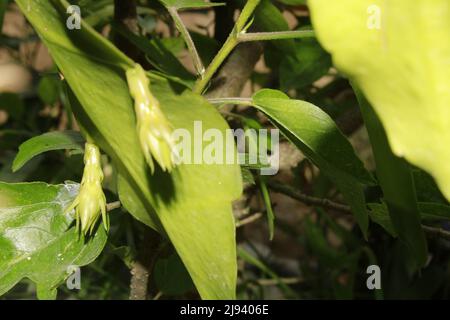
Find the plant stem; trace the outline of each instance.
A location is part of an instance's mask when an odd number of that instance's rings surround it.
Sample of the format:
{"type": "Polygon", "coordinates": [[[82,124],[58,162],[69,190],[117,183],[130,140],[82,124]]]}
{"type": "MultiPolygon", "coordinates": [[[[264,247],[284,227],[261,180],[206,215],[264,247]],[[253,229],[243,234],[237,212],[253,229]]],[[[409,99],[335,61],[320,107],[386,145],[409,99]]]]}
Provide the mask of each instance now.
{"type": "Polygon", "coordinates": [[[433,236],[442,238],[448,240],[450,240],[450,232],[445,230],[441,228],[437,228],[424,225],[422,225],[422,229],[426,232],[428,236],[433,237],[433,236]]]}
{"type": "Polygon", "coordinates": [[[209,98],[208,101],[213,104],[221,106],[222,105],[240,105],[251,106],[253,103],[251,98],[246,98],[232,97],[230,98],[209,98]]]}
{"type": "MultiPolygon", "coordinates": [[[[331,201],[332,200],[327,199],[312,197],[301,193],[286,185],[273,181],[269,181],[268,184],[269,188],[276,192],[283,194],[291,198],[299,201],[308,205],[319,206],[324,208],[333,209],[344,213],[351,214],[351,209],[349,206],[331,201]]],[[[450,240],[450,232],[441,228],[432,227],[422,224],[421,227],[429,237],[436,237],[448,240],[450,240]]]]}
{"type": "Polygon", "coordinates": [[[276,192],[281,193],[290,197],[294,199],[309,205],[318,206],[325,208],[332,209],[342,212],[347,213],[351,213],[351,208],[347,205],[334,202],[328,199],[318,198],[303,194],[294,189],[289,186],[276,182],[272,181],[268,181],[269,188],[276,192]]]}
{"type": "Polygon", "coordinates": [[[168,11],[174,21],[176,26],[178,30],[182,36],[188,48],[188,50],[193,60],[194,66],[197,72],[202,78],[205,71],[205,69],[197,50],[195,45],[189,32],[178,13],[175,7],[168,7],[168,11]]]}
{"type": "Polygon", "coordinates": [[[196,83],[193,89],[194,93],[202,94],[209,82],[216,72],[221,65],[238,43],[238,35],[243,31],[246,26],[248,20],[252,14],[258,4],[259,4],[260,0],[248,0],[243,9],[233,29],[224,44],[206,70],[203,77],[199,78],[196,83]]]}
{"type": "Polygon", "coordinates": [[[259,212],[237,221],[236,224],[236,228],[239,228],[243,226],[251,223],[260,219],[263,215],[263,214],[259,212]]]}
{"type": "Polygon", "coordinates": [[[206,70],[202,77],[198,79],[193,89],[194,92],[199,94],[203,93],[204,90],[212,77],[216,72],[223,62],[228,56],[238,43],[236,36],[232,35],[233,31],[228,38],[224,45],[217,54],[206,70]]]}
{"type": "Polygon", "coordinates": [[[288,39],[301,38],[315,38],[315,33],[311,30],[299,30],[297,31],[292,31],[270,32],[246,33],[242,33],[238,35],[238,41],[241,42],[255,41],[274,40],[288,39]]]}
{"type": "Polygon", "coordinates": [[[117,202],[108,203],[106,206],[106,208],[108,212],[121,207],[121,202],[119,201],[115,201],[117,202]]]}
{"type": "Polygon", "coordinates": [[[241,12],[241,13],[235,25],[235,28],[237,32],[238,33],[242,32],[246,26],[247,22],[253,13],[256,7],[259,3],[262,0],[248,0],[245,5],[241,12]]]}
{"type": "Polygon", "coordinates": [[[144,234],[144,239],[141,245],[137,259],[133,263],[130,271],[131,275],[130,286],[130,293],[129,300],[146,300],[148,296],[148,289],[149,279],[155,263],[161,252],[164,248],[166,243],[164,241],[158,233],[152,230],[147,230],[144,234]]]}
{"type": "Polygon", "coordinates": [[[304,281],[303,278],[299,278],[293,277],[292,278],[288,278],[270,279],[261,279],[257,280],[258,284],[262,286],[275,286],[280,284],[280,282],[285,284],[287,285],[291,285],[301,283],[304,281]]]}

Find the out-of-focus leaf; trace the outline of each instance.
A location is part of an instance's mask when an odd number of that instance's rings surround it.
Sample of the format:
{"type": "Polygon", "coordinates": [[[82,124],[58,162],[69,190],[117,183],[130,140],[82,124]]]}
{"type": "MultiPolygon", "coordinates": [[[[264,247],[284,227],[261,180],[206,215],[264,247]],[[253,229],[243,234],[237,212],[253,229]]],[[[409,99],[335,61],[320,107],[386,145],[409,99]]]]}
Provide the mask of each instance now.
{"type": "Polygon", "coordinates": [[[448,0],[399,0],[395,1],[373,0],[343,0],[339,1],[319,0],[309,0],[313,24],[322,45],[332,54],[334,63],[338,69],[349,76],[362,90],[383,124],[393,153],[432,174],[446,198],[450,200],[450,150],[447,145],[450,140],[449,111],[450,93],[450,13],[448,0]]]}
{"type": "Polygon", "coordinates": [[[165,295],[180,295],[193,290],[194,288],[193,282],[181,260],[177,254],[173,254],[169,258],[159,259],[155,265],[154,272],[154,277],[157,288],[165,295]]]}
{"type": "Polygon", "coordinates": [[[136,259],[136,252],[133,251],[129,246],[125,246],[115,247],[111,244],[108,244],[108,247],[111,247],[110,252],[120,258],[129,269],[132,269],[134,263],[136,259]]]}
{"type": "Polygon", "coordinates": [[[252,173],[249,169],[245,167],[241,167],[241,171],[243,182],[244,183],[250,184],[254,185],[255,184],[255,180],[252,173]]]}
{"type": "Polygon", "coordinates": [[[321,260],[321,262],[329,267],[338,265],[341,259],[345,258],[342,252],[331,246],[330,245],[327,240],[322,229],[315,223],[309,219],[305,219],[305,235],[309,249],[321,260]]]}
{"type": "Polygon", "coordinates": [[[427,244],[424,233],[420,224],[420,217],[411,169],[408,163],[402,159],[394,155],[389,145],[383,126],[371,106],[360,91],[355,86],[355,91],[358,99],[363,117],[369,136],[375,158],[377,175],[381,187],[383,191],[384,201],[386,202],[394,228],[399,237],[406,245],[411,254],[416,259],[417,267],[424,265],[427,259],[427,244]]]}
{"type": "Polygon", "coordinates": [[[275,218],[275,214],[274,214],[271,200],[269,191],[264,177],[260,176],[258,180],[258,182],[263,200],[266,208],[269,231],[269,239],[272,240],[274,236],[274,230],[275,226],[274,224],[275,218]]]}
{"type": "Polygon", "coordinates": [[[439,219],[450,220],[450,206],[445,204],[428,202],[419,202],[418,204],[419,210],[421,214],[422,219],[439,219]]]}
{"type": "Polygon", "coordinates": [[[253,102],[258,109],[265,113],[282,132],[288,138],[336,185],[350,205],[363,233],[367,235],[368,221],[368,216],[365,204],[364,191],[364,186],[375,184],[373,178],[356,155],[350,143],[339,130],[331,118],[319,108],[309,103],[298,100],[292,100],[284,94],[274,90],[265,89],[256,93],[253,97],[253,102]]]}
{"type": "MultiPolygon", "coordinates": [[[[395,230],[389,215],[388,209],[385,203],[369,203],[368,206],[370,209],[369,213],[370,217],[373,221],[381,226],[393,237],[397,237],[397,233],[395,230]]],[[[437,203],[418,202],[418,206],[422,220],[450,220],[450,206],[437,203]]]]}
{"type": "MultiPolygon", "coordinates": [[[[254,14],[254,19],[253,24],[257,27],[259,31],[267,32],[284,31],[290,30],[288,24],[283,15],[275,5],[269,0],[262,0],[256,8],[254,14]]],[[[290,39],[285,39],[283,40],[276,40],[270,42],[276,47],[282,50],[284,54],[293,54],[295,51],[295,44],[294,40],[290,39]]]]}
{"type": "Polygon", "coordinates": [[[32,158],[42,153],[55,150],[75,150],[80,152],[84,152],[84,139],[79,132],[73,131],[58,131],[56,132],[50,132],[32,138],[20,145],[18,153],[13,164],[13,171],[17,171],[32,158]]]}
{"type": "Polygon", "coordinates": [[[138,23],[141,28],[143,33],[149,33],[153,32],[157,25],[157,21],[155,17],[149,15],[144,17],[138,16],[138,23]]]}
{"type": "Polygon", "coordinates": [[[412,172],[414,181],[414,185],[416,190],[416,194],[418,201],[423,202],[435,202],[445,204],[449,203],[448,202],[439,189],[431,175],[424,171],[417,168],[412,168],[412,172]]]}
{"type": "Polygon", "coordinates": [[[53,104],[58,101],[60,94],[61,89],[61,85],[59,80],[53,77],[47,76],[46,76],[42,78],[41,79],[38,85],[38,94],[41,100],[46,104],[52,105],[53,104]]]}
{"type": "Polygon", "coordinates": [[[280,85],[283,90],[296,89],[300,89],[314,82],[327,73],[331,66],[331,56],[326,51],[325,52],[315,39],[305,39],[297,42],[294,55],[288,55],[281,61],[279,75],[280,73],[280,85]]]}
{"type": "Polygon", "coordinates": [[[368,206],[370,210],[369,211],[369,215],[372,221],[376,223],[386,230],[391,236],[396,237],[397,237],[397,233],[391,221],[388,210],[385,204],[373,203],[369,203],[368,206]]]}
{"type": "Polygon", "coordinates": [[[91,263],[102,251],[107,239],[106,233],[103,227],[97,228],[96,234],[87,240],[80,237],[75,228],[69,228],[74,219],[72,214],[63,212],[74,199],[78,191],[78,184],[54,185],[48,185],[44,183],[30,183],[8,184],[0,182],[0,295],[4,294],[22,279],[26,277],[36,283],[38,297],[47,299],[56,297],[56,288],[70,275],[72,267],[79,267],[91,263]]]}
{"type": "Polygon", "coordinates": [[[207,65],[211,62],[220,48],[219,43],[213,38],[204,35],[199,33],[190,31],[190,34],[194,43],[195,44],[201,59],[204,64],[207,65]]]}
{"type": "Polygon", "coordinates": [[[172,37],[168,38],[164,38],[158,39],[166,49],[170,51],[174,56],[178,56],[186,47],[185,43],[182,37],[172,37]]]}
{"type": "Polygon", "coordinates": [[[172,76],[178,77],[186,82],[190,87],[195,79],[193,75],[186,69],[160,39],[154,38],[150,41],[144,37],[136,35],[122,26],[115,24],[113,24],[114,29],[121,33],[124,36],[133,44],[143,52],[146,54],[151,64],[155,66],[159,70],[172,76]]]}

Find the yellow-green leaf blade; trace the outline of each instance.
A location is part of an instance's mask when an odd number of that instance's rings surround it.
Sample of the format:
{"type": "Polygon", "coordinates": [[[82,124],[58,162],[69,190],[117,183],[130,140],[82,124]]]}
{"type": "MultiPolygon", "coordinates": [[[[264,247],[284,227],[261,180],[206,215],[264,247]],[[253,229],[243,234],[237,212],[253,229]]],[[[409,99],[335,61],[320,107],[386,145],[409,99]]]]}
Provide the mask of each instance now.
{"type": "Polygon", "coordinates": [[[450,89],[450,5],[448,0],[399,0],[395,1],[377,0],[342,0],[338,1],[320,0],[309,0],[313,23],[319,40],[322,44],[333,56],[334,64],[356,82],[362,90],[380,118],[386,130],[390,144],[394,153],[431,173],[446,197],[450,200],[450,150],[447,145],[450,140],[450,89]]]}

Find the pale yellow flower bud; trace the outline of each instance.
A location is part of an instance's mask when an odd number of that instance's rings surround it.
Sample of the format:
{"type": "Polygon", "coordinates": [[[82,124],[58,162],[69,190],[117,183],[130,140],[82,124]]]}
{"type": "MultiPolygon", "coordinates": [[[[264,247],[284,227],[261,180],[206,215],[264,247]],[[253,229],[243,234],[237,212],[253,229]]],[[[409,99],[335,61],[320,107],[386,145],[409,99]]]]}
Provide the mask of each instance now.
{"type": "Polygon", "coordinates": [[[85,166],[81,183],[79,193],[67,211],[75,210],[76,226],[84,235],[91,234],[101,213],[105,229],[109,230],[109,219],[106,213],[106,199],[102,189],[102,182],[104,177],[101,165],[100,153],[98,147],[94,144],[86,142],[84,160],[85,166]]]}
{"type": "Polygon", "coordinates": [[[158,163],[162,170],[170,172],[174,166],[174,159],[176,155],[174,144],[172,137],[172,129],[168,121],[160,108],[158,100],[152,94],[149,87],[150,83],[144,71],[140,65],[136,64],[135,68],[130,69],[126,72],[130,93],[134,100],[135,104],[135,110],[137,121],[137,131],[142,150],[153,174],[154,170],[154,165],[153,158],[158,163]]]}

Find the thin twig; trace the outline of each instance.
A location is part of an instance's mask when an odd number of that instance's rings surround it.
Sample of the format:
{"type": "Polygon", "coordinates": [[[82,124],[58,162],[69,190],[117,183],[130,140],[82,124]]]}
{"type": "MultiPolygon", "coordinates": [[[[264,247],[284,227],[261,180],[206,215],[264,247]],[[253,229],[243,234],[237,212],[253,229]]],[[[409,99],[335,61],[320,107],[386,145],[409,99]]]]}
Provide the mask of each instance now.
{"type": "Polygon", "coordinates": [[[208,101],[213,104],[218,105],[229,105],[231,104],[236,105],[240,105],[251,106],[253,103],[251,98],[229,97],[231,98],[208,98],[208,101]]]}
{"type": "Polygon", "coordinates": [[[208,84],[211,79],[225,60],[234,49],[238,43],[238,39],[237,38],[238,34],[242,32],[256,7],[259,4],[260,0],[248,0],[243,8],[241,13],[236,22],[235,26],[227,39],[224,44],[205,71],[203,77],[199,78],[194,86],[193,91],[200,94],[204,91],[208,84]]]}
{"type": "MultiPolygon", "coordinates": [[[[334,202],[328,199],[318,198],[309,196],[301,193],[288,186],[282,184],[274,181],[269,181],[268,184],[269,188],[276,192],[278,192],[290,197],[303,203],[310,205],[314,205],[336,210],[344,213],[351,214],[351,210],[350,206],[334,202]]],[[[450,241],[450,232],[445,230],[441,228],[432,227],[428,226],[422,224],[421,226],[425,233],[430,237],[439,237],[450,241]]]]}
{"type": "Polygon", "coordinates": [[[121,207],[121,202],[119,201],[114,201],[116,202],[109,203],[106,205],[106,209],[108,212],[116,209],[121,207]]]}
{"type": "Polygon", "coordinates": [[[426,232],[428,236],[433,237],[439,237],[448,240],[450,240],[450,232],[445,230],[441,228],[437,228],[424,225],[422,225],[422,229],[426,232]]]}
{"type": "Polygon", "coordinates": [[[292,188],[286,185],[276,182],[272,181],[268,181],[269,188],[276,192],[281,193],[299,201],[309,205],[313,205],[335,210],[346,213],[351,213],[351,209],[350,206],[343,204],[334,202],[328,199],[314,197],[303,194],[292,188]]]}
{"type": "Polygon", "coordinates": [[[295,30],[293,31],[267,32],[245,33],[240,33],[238,36],[238,42],[260,41],[273,40],[291,39],[310,38],[315,38],[315,33],[311,30],[295,30]]]}
{"type": "Polygon", "coordinates": [[[153,300],[158,300],[163,296],[163,292],[161,291],[159,291],[153,298],[153,300]]]}
{"type": "MultiPolygon", "coordinates": [[[[256,64],[260,59],[263,52],[263,46],[261,42],[248,42],[240,45],[232,52],[220,68],[215,74],[209,85],[205,96],[208,98],[239,97],[240,96],[245,85],[251,77],[253,73],[256,64]],[[235,71],[239,69],[239,73],[235,71]]],[[[227,105],[228,108],[233,105],[227,105]]]]}
{"type": "Polygon", "coordinates": [[[130,272],[131,273],[130,288],[130,293],[129,300],[146,300],[148,295],[148,289],[149,279],[155,263],[161,252],[165,246],[165,242],[163,242],[161,236],[153,230],[147,230],[144,235],[144,240],[142,243],[137,260],[133,262],[130,272]]]}
{"type": "Polygon", "coordinates": [[[258,212],[236,222],[236,228],[238,228],[251,223],[260,219],[263,215],[262,213],[258,212]]]}
{"type": "Polygon", "coordinates": [[[205,68],[199,55],[195,45],[191,36],[188,30],[182,20],[176,8],[174,7],[168,7],[168,11],[170,14],[177,28],[184,40],[188,48],[188,50],[192,58],[194,65],[198,75],[202,78],[205,71],[205,68]]]}
{"type": "Polygon", "coordinates": [[[293,277],[295,278],[289,278],[269,279],[261,279],[257,280],[258,284],[262,286],[277,286],[281,283],[288,285],[296,284],[301,283],[304,281],[302,278],[297,278],[293,277]]]}

